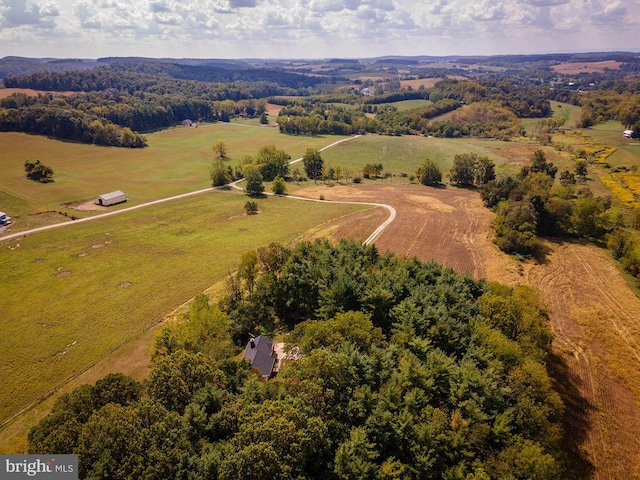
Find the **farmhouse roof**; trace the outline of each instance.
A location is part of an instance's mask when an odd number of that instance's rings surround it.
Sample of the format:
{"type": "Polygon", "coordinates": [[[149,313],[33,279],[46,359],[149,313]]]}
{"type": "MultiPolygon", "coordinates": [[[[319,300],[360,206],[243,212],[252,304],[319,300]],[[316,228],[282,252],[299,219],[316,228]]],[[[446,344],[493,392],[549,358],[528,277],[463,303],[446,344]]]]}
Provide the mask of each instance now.
{"type": "Polygon", "coordinates": [[[108,200],[120,197],[125,195],[124,192],[120,191],[121,190],[116,190],[116,191],[105,194],[99,196],[99,198],[101,198],[104,200],[108,200]]]}
{"type": "Polygon", "coordinates": [[[266,379],[270,377],[273,371],[277,356],[273,349],[273,342],[267,337],[261,335],[250,339],[245,349],[243,358],[249,361],[252,367],[260,370],[262,377],[266,379]]]}

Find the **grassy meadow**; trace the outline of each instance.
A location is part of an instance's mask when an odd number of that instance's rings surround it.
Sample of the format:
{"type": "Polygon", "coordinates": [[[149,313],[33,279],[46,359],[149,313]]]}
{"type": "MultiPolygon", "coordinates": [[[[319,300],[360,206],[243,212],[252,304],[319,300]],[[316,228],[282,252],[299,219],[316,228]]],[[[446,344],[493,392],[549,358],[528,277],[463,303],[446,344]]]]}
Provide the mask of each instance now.
{"type": "Polygon", "coordinates": [[[398,111],[403,111],[425,106],[433,104],[430,100],[418,99],[411,100],[401,100],[403,101],[384,103],[376,104],[377,107],[380,108],[384,106],[391,106],[397,108],[398,111]]]}
{"type": "Polygon", "coordinates": [[[249,216],[243,214],[246,196],[234,191],[215,191],[197,196],[149,207],[94,221],[42,232],[12,241],[0,242],[0,263],[3,267],[0,329],[0,377],[4,380],[0,395],[0,422],[44,395],[54,387],[122,344],[158,322],[176,307],[221,279],[236,267],[240,254],[271,242],[290,243],[313,227],[326,221],[361,210],[366,207],[302,202],[273,197],[258,200],[262,214],[249,216]]]}
{"type": "MultiPolygon", "coordinates": [[[[551,101],[552,117],[555,118],[562,118],[565,122],[563,128],[575,128],[580,120],[581,114],[581,107],[561,102],[551,101]]],[[[541,120],[545,120],[547,119],[533,118],[525,118],[521,120],[523,125],[528,134],[531,134],[537,127],[541,120]]]]}
{"type": "MultiPolygon", "coordinates": [[[[510,163],[530,156],[529,147],[512,142],[506,142],[498,140],[429,138],[420,136],[406,136],[402,137],[367,135],[344,142],[323,152],[322,155],[326,166],[340,165],[344,171],[350,171],[352,176],[361,176],[364,164],[383,163],[384,171],[391,173],[396,177],[400,177],[401,173],[414,174],[417,168],[428,158],[436,163],[443,173],[450,171],[455,154],[476,153],[481,156],[486,156],[495,162],[497,171],[510,163]]],[[[393,182],[409,181],[402,178],[393,178],[393,182]]]]}
{"type": "Polygon", "coordinates": [[[255,128],[234,124],[208,124],[194,129],[180,127],[146,135],[150,147],[143,149],[129,149],[64,142],[43,137],[18,133],[0,133],[0,141],[3,146],[0,150],[0,211],[6,211],[14,220],[13,232],[64,219],[49,213],[50,218],[41,221],[28,217],[45,212],[59,212],[80,217],[91,215],[96,212],[80,212],[70,207],[92,200],[98,195],[115,190],[122,190],[128,195],[127,203],[109,209],[117,209],[210,186],[209,169],[212,159],[211,147],[216,140],[224,140],[229,148],[230,164],[237,164],[247,155],[255,155],[260,147],[273,144],[296,158],[302,156],[307,147],[320,148],[344,137],[331,136],[301,137],[281,135],[277,128],[255,128]],[[55,170],[54,183],[42,184],[25,179],[24,161],[38,159],[55,170]]]}

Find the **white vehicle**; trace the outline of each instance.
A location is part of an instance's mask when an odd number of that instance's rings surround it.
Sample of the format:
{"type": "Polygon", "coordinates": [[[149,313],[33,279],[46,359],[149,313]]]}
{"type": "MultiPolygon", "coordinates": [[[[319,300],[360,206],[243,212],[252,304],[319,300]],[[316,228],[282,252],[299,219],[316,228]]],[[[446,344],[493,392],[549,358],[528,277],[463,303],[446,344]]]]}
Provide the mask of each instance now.
{"type": "Polygon", "coordinates": [[[11,217],[7,216],[6,213],[2,212],[0,212],[0,225],[4,226],[5,225],[9,225],[11,222],[11,217]]]}

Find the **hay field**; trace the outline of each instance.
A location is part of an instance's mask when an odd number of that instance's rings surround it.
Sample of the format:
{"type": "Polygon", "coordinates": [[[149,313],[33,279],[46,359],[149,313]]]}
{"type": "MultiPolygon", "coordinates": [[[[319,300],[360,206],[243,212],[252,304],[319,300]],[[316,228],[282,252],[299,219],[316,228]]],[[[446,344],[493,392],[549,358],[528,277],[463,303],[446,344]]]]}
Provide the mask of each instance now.
{"type": "Polygon", "coordinates": [[[14,218],[13,232],[66,219],[55,212],[82,217],[96,213],[73,209],[84,202],[90,202],[98,195],[116,190],[124,190],[128,199],[127,203],[109,209],[117,209],[204,188],[210,186],[209,170],[212,160],[211,146],[218,140],[224,140],[228,146],[231,165],[236,165],[247,155],[255,155],[260,147],[271,144],[297,158],[303,155],[307,147],[320,148],[344,137],[330,136],[307,137],[283,135],[275,128],[216,123],[192,128],[179,127],[147,135],[149,147],[142,149],[129,149],[72,143],[19,133],[0,133],[0,209],[14,218]],[[24,161],[38,159],[55,171],[54,183],[42,184],[25,179],[24,161]]]}
{"type": "Polygon", "coordinates": [[[0,263],[3,269],[0,325],[3,334],[0,338],[0,377],[4,380],[0,395],[0,423],[4,421],[114,350],[149,329],[175,308],[223,278],[236,268],[236,263],[243,252],[274,242],[288,243],[300,238],[309,230],[330,220],[363,210],[368,207],[290,201],[284,198],[270,197],[257,200],[262,214],[247,216],[244,211],[245,195],[234,191],[213,191],[196,196],[152,206],[81,224],[72,225],[0,243],[0,263]]]}

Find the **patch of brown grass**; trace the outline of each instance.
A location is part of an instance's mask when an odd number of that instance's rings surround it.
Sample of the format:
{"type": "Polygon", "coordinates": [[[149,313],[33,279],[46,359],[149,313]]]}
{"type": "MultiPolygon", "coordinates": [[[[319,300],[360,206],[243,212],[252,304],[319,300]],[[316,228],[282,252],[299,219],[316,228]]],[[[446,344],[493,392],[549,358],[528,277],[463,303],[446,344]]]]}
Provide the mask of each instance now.
{"type": "Polygon", "coordinates": [[[31,89],[13,88],[5,88],[0,90],[0,98],[5,98],[16,93],[22,93],[30,96],[34,96],[40,93],[48,93],[68,96],[72,95],[77,92],[66,91],[64,92],[52,92],[35,90],[31,89]]]}

